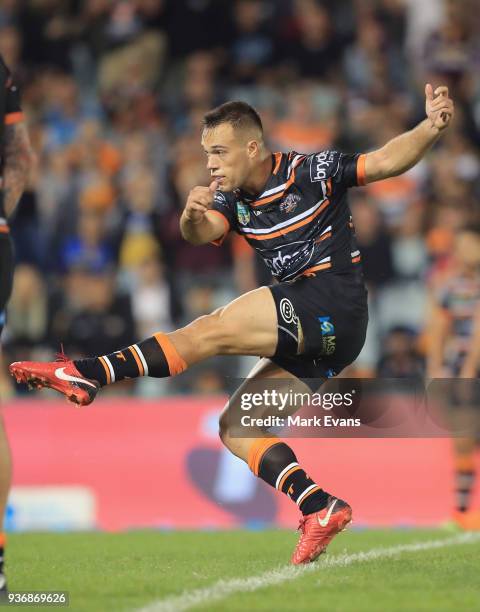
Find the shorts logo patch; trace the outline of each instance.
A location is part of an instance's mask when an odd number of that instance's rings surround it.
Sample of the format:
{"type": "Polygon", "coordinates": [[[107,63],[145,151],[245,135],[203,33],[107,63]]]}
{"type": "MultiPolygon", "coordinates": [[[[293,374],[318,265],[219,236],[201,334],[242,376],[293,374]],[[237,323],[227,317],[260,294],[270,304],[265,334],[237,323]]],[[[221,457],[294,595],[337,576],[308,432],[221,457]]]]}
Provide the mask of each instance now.
{"type": "Polygon", "coordinates": [[[297,207],[301,199],[300,196],[293,194],[288,194],[281,203],[279,209],[283,212],[287,214],[292,213],[297,207]]]}
{"type": "Polygon", "coordinates": [[[237,213],[237,217],[240,224],[245,226],[249,223],[250,219],[250,212],[247,206],[240,202],[236,202],[237,213]]]}
{"type": "Polygon", "coordinates": [[[334,333],[334,326],[332,322],[330,321],[330,317],[326,316],[328,317],[319,317],[319,322],[320,320],[321,326],[322,336],[335,334],[334,333]]]}
{"type": "Polygon", "coordinates": [[[317,317],[320,323],[321,331],[323,339],[322,343],[323,345],[323,350],[326,355],[330,355],[334,353],[336,348],[336,342],[335,329],[333,324],[330,319],[330,316],[326,316],[324,317],[317,317]]]}
{"type": "Polygon", "coordinates": [[[286,298],[281,299],[279,307],[281,315],[284,321],[289,324],[297,320],[297,316],[295,312],[294,308],[290,300],[286,298]]]}

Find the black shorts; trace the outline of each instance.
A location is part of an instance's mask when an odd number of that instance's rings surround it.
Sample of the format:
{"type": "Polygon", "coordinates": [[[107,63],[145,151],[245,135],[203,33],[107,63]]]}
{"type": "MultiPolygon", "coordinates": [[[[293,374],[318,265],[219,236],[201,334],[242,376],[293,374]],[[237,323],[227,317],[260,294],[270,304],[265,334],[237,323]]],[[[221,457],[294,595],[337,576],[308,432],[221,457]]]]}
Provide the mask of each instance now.
{"type": "Polygon", "coordinates": [[[13,284],[14,258],[13,247],[9,234],[0,234],[0,334],[2,330],[5,322],[5,309],[11,293],[13,284]]]}
{"type": "Polygon", "coordinates": [[[323,379],[338,375],[340,371],[356,359],[364,344],[368,321],[367,291],[364,284],[362,272],[359,270],[346,273],[325,272],[311,276],[304,276],[290,282],[284,282],[270,287],[276,304],[278,323],[278,343],[275,355],[271,358],[273,362],[299,378],[323,379]],[[303,336],[303,353],[298,353],[303,336]]]}

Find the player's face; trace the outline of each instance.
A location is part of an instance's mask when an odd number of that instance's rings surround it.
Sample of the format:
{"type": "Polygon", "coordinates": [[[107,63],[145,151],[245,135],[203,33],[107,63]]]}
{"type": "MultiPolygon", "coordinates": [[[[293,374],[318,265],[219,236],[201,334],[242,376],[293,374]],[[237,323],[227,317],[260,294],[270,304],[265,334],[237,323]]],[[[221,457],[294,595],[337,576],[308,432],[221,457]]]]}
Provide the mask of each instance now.
{"type": "Polygon", "coordinates": [[[457,236],[455,242],[455,259],[461,264],[470,268],[480,267],[480,236],[473,232],[468,232],[464,231],[457,236]]]}
{"type": "Polygon", "coordinates": [[[242,134],[241,130],[235,130],[228,122],[211,129],[205,129],[202,135],[202,146],[207,155],[207,167],[211,175],[218,182],[220,191],[231,191],[240,187],[245,183],[257,159],[258,145],[255,140],[248,139],[247,134],[242,134]]]}

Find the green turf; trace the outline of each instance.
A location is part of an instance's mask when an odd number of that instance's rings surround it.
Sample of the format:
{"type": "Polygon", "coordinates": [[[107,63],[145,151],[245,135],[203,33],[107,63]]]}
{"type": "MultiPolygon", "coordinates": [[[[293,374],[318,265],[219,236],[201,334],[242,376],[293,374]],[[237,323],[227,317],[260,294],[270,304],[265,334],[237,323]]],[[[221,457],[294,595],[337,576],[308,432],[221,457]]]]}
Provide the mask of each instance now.
{"type": "MultiPolygon", "coordinates": [[[[286,564],[297,539],[294,531],[232,532],[181,532],[163,533],[146,531],[120,534],[34,534],[10,535],[7,553],[7,574],[11,591],[46,590],[67,590],[70,595],[70,610],[81,612],[110,612],[132,610],[150,602],[197,588],[207,587],[222,579],[249,577],[286,564]]],[[[248,593],[239,593],[194,609],[211,612],[248,611],[355,611],[437,611],[480,610],[480,541],[432,550],[402,553],[387,559],[372,560],[343,567],[322,568],[322,557],[317,563],[317,569],[286,583],[248,593]]],[[[451,537],[451,533],[442,530],[371,531],[350,531],[339,536],[329,547],[328,557],[401,544],[451,537]]]]}

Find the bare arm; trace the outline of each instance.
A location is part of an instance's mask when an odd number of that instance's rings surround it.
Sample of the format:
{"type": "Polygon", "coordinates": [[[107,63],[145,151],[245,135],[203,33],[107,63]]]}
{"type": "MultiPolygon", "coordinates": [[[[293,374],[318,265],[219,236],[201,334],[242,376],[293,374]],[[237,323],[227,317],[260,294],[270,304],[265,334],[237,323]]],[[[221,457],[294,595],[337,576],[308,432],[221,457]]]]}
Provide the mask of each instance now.
{"type": "Polygon", "coordinates": [[[224,216],[214,210],[210,210],[213,203],[214,194],[217,187],[217,183],[213,181],[209,188],[197,186],[191,190],[184,210],[180,220],[180,227],[183,238],[192,244],[197,245],[205,244],[220,239],[228,230],[228,223],[224,216]]]}
{"type": "Polygon", "coordinates": [[[476,378],[480,363],[480,308],[478,308],[474,317],[474,322],[473,333],[471,338],[468,352],[463,363],[460,375],[461,378],[476,378]]]}
{"type": "Polygon", "coordinates": [[[3,180],[4,202],[5,211],[8,217],[12,214],[26,186],[35,157],[30,142],[25,122],[21,121],[20,122],[5,126],[4,145],[4,159],[3,180]]]}
{"type": "Polygon", "coordinates": [[[445,346],[450,330],[450,320],[446,312],[436,303],[432,303],[428,328],[429,343],[427,357],[427,376],[430,378],[441,378],[443,375],[443,365],[445,346]]]}
{"type": "Polygon", "coordinates": [[[180,222],[181,233],[184,239],[194,245],[198,245],[207,244],[221,239],[225,232],[226,227],[220,216],[215,214],[215,211],[208,211],[200,221],[196,223],[186,217],[185,212],[182,215],[180,222]]]}
{"type": "Polygon", "coordinates": [[[448,88],[444,86],[437,88],[434,93],[431,85],[427,84],[425,89],[426,99],[426,110],[427,118],[413,129],[394,138],[381,148],[366,155],[365,164],[365,172],[366,182],[373,182],[401,174],[417,164],[450,123],[454,112],[453,102],[448,96],[448,88]]]}

